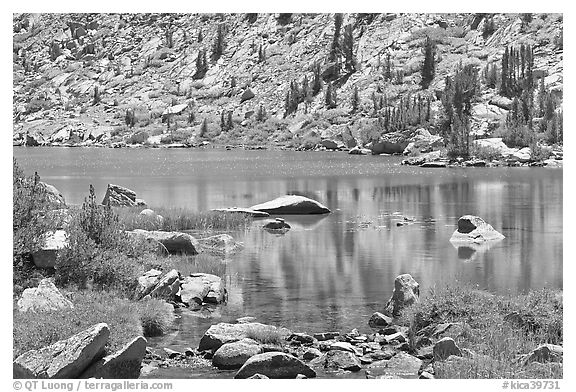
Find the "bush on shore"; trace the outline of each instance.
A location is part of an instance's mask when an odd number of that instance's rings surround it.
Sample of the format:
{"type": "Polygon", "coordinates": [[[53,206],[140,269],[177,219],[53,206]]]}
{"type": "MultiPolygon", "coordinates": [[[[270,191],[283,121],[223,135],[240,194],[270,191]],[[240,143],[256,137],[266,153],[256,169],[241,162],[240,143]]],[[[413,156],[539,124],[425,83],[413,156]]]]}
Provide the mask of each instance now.
{"type": "Polygon", "coordinates": [[[496,296],[484,291],[464,286],[451,286],[432,290],[430,294],[405,312],[402,318],[403,323],[409,326],[409,342],[415,351],[416,334],[424,328],[450,322],[466,322],[464,330],[455,340],[458,345],[475,353],[472,361],[451,361],[439,364],[435,378],[562,378],[562,369],[555,364],[540,364],[524,368],[520,358],[543,343],[562,344],[563,340],[562,318],[563,310],[561,295],[556,291],[548,289],[533,291],[528,294],[514,297],[496,296]]]}

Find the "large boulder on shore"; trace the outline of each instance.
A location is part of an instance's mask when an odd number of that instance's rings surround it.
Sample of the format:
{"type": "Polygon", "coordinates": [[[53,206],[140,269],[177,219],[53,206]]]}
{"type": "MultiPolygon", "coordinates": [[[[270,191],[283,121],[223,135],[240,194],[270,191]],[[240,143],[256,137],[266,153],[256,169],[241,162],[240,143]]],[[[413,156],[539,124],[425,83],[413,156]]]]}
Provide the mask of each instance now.
{"type": "Polygon", "coordinates": [[[169,253],[178,254],[195,255],[199,253],[200,248],[198,240],[189,234],[178,232],[156,231],[150,231],[139,229],[125,232],[129,235],[140,237],[150,241],[154,241],[162,244],[169,253]]]}
{"type": "Polygon", "coordinates": [[[288,336],[290,332],[282,328],[278,328],[274,326],[257,323],[245,323],[239,324],[219,323],[212,326],[205,332],[200,341],[198,349],[201,351],[216,350],[224,344],[241,340],[245,338],[251,338],[254,336],[265,336],[269,335],[288,336]]]}
{"type": "Polygon", "coordinates": [[[135,295],[136,299],[140,299],[149,294],[159,282],[161,278],[162,272],[159,270],[151,269],[138,278],[138,284],[135,295]]]}
{"type": "Polygon", "coordinates": [[[64,197],[58,189],[52,185],[41,181],[40,180],[39,184],[43,189],[46,195],[48,202],[52,204],[58,208],[66,208],[66,205],[64,197]]]}
{"type": "Polygon", "coordinates": [[[24,353],[13,361],[13,377],[17,379],[28,378],[77,378],[87,369],[89,365],[103,357],[105,353],[105,346],[110,334],[107,324],[101,323],[95,325],[68,338],[38,350],[31,350],[24,353]]]}
{"type": "Polygon", "coordinates": [[[82,373],[81,378],[128,379],[136,379],[140,376],[140,372],[142,361],[146,352],[147,341],[144,337],[139,336],[128,343],[118,351],[105,357],[94,363],[86,370],[82,373]]]}
{"type": "Polygon", "coordinates": [[[542,363],[551,362],[563,362],[563,347],[559,345],[549,344],[543,344],[532,351],[524,357],[523,362],[525,366],[533,362],[538,362],[542,363]]]}
{"type": "Polygon", "coordinates": [[[280,352],[267,352],[253,356],[242,366],[233,378],[242,379],[248,378],[258,373],[266,376],[270,378],[283,379],[294,379],[300,374],[310,378],[316,377],[316,372],[303,362],[294,356],[280,352]]]}
{"type": "Polygon", "coordinates": [[[129,207],[143,205],[147,204],[142,200],[136,198],[136,193],[130,189],[117,185],[112,184],[108,184],[107,190],[101,205],[109,205],[115,207],[120,207],[125,206],[129,207]]]}
{"type": "Polygon", "coordinates": [[[388,302],[384,311],[384,314],[395,317],[399,316],[401,312],[404,308],[413,304],[418,301],[419,295],[419,285],[410,274],[403,274],[398,276],[397,276],[394,282],[394,288],[392,296],[388,302]]]}
{"type": "Polygon", "coordinates": [[[57,230],[46,233],[43,246],[39,250],[32,253],[32,259],[36,267],[41,268],[55,268],[58,252],[68,246],[68,233],[64,230],[57,230]]]}
{"type": "Polygon", "coordinates": [[[254,340],[246,338],[239,341],[224,344],[215,352],[212,361],[213,365],[221,369],[236,369],[241,367],[249,358],[262,352],[262,348],[260,344],[254,340]]]}
{"type": "Polygon", "coordinates": [[[500,240],[505,238],[502,234],[495,230],[491,225],[487,223],[480,217],[472,215],[464,215],[458,219],[458,227],[450,239],[451,242],[456,243],[479,243],[487,241],[500,240]]]}
{"type": "Polygon", "coordinates": [[[404,133],[400,132],[393,132],[382,135],[378,141],[372,144],[371,149],[373,155],[384,154],[402,154],[408,145],[409,141],[407,137],[404,133]]]}
{"type": "Polygon", "coordinates": [[[74,308],[73,304],[68,299],[64,297],[50,279],[42,279],[39,284],[38,287],[25,289],[17,303],[18,310],[21,312],[26,312],[30,311],[35,312],[51,311],[55,310],[70,309],[74,308]]]}
{"type": "Polygon", "coordinates": [[[285,195],[270,201],[252,206],[250,209],[259,211],[263,211],[272,214],[292,214],[296,215],[305,214],[324,214],[332,212],[327,207],[316,201],[303,196],[295,195],[285,195]]]}
{"type": "Polygon", "coordinates": [[[392,378],[413,379],[418,378],[418,373],[422,365],[423,361],[411,355],[404,352],[400,352],[392,357],[390,360],[383,360],[375,362],[369,365],[366,370],[366,377],[370,379],[377,378],[386,378],[390,379],[392,378]]]}
{"type": "Polygon", "coordinates": [[[442,137],[437,135],[432,135],[427,129],[421,128],[416,130],[412,136],[408,140],[409,143],[403,151],[403,154],[406,155],[424,153],[428,153],[438,149],[444,146],[444,141],[442,137]]]}
{"type": "Polygon", "coordinates": [[[193,305],[193,302],[199,305],[205,302],[208,303],[223,303],[226,297],[226,291],[222,279],[215,275],[204,273],[194,273],[189,276],[185,277],[181,283],[180,292],[180,297],[182,302],[189,305],[193,305]]]}
{"type": "Polygon", "coordinates": [[[170,301],[174,299],[176,294],[180,291],[180,273],[176,269],[172,269],[161,278],[148,295],[153,298],[158,298],[170,301]]]}

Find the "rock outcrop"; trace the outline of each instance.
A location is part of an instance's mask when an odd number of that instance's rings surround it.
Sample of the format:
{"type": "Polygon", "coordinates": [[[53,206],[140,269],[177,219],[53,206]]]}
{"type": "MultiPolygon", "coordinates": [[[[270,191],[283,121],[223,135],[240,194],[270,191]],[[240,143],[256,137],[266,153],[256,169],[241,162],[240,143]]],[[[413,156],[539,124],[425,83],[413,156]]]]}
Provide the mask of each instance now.
{"type": "Polygon", "coordinates": [[[73,309],[74,307],[71,301],[64,297],[50,279],[42,279],[39,284],[38,287],[25,289],[17,303],[18,309],[21,312],[40,312],[67,309],[73,309]]]}
{"type": "Polygon", "coordinates": [[[249,208],[252,210],[262,211],[271,214],[288,215],[323,214],[330,213],[330,210],[319,202],[299,195],[286,195],[264,203],[255,205],[249,208]]]}
{"type": "Polygon", "coordinates": [[[505,238],[502,234],[495,230],[491,225],[487,223],[480,217],[472,215],[464,215],[458,219],[458,227],[449,240],[453,243],[482,243],[486,241],[493,241],[505,238]]]}
{"type": "Polygon", "coordinates": [[[48,202],[52,204],[56,208],[67,208],[64,196],[62,194],[57,188],[52,185],[48,184],[44,182],[40,181],[39,184],[43,189],[46,195],[48,202]]]}
{"type": "Polygon", "coordinates": [[[397,276],[394,282],[394,289],[391,297],[386,306],[384,313],[390,316],[396,317],[400,315],[401,311],[406,307],[411,305],[418,301],[419,295],[419,285],[410,274],[404,274],[397,276]]]}
{"type": "Polygon", "coordinates": [[[32,350],[24,353],[13,361],[13,377],[18,379],[27,378],[78,378],[94,362],[102,358],[106,352],[104,348],[110,334],[108,326],[103,323],[95,325],[68,338],[38,350],[32,350]]]}

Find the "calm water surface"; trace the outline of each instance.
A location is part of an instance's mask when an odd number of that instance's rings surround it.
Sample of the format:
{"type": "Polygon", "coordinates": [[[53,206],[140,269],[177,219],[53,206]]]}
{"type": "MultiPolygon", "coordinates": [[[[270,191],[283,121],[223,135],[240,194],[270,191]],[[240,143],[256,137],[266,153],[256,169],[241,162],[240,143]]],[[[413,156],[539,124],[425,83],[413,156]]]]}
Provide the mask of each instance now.
{"type": "MultiPolygon", "coordinates": [[[[151,206],[179,206],[202,210],[231,206],[249,206],[289,193],[303,194],[320,201],[334,211],[330,215],[318,217],[285,217],[292,228],[285,236],[273,235],[260,229],[262,222],[256,221],[250,231],[232,234],[246,245],[244,251],[226,259],[226,279],[229,296],[228,304],[202,314],[183,311],[175,332],[152,343],[176,348],[197,345],[201,335],[213,322],[230,321],[242,316],[254,316],[259,321],[310,333],[330,330],[345,331],[355,328],[367,332],[367,320],[374,311],[381,311],[393,288],[393,280],[400,273],[410,273],[420,283],[423,296],[432,287],[456,281],[469,282],[496,293],[513,294],[543,287],[562,288],[562,268],[562,169],[532,168],[509,168],[429,169],[401,166],[399,157],[352,156],[339,152],[309,152],[140,149],[34,148],[14,148],[14,154],[27,173],[38,171],[43,180],[56,186],[71,204],[80,204],[88,193],[89,183],[94,185],[100,200],[108,183],[123,185],[133,190],[151,206]],[[465,214],[480,215],[507,238],[487,249],[456,248],[448,241],[460,216],[465,214]],[[414,217],[417,221],[412,225],[397,227],[400,215],[414,217]]],[[[199,374],[181,372],[160,377],[193,377],[199,374]]],[[[211,376],[222,377],[229,373],[211,372],[211,376]]]]}

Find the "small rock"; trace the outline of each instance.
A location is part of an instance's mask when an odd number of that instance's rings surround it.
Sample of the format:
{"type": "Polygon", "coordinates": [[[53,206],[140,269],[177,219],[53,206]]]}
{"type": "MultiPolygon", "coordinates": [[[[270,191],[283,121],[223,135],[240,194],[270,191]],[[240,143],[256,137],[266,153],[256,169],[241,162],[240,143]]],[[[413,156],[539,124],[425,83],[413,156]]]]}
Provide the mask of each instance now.
{"type": "Polygon", "coordinates": [[[447,359],[450,355],[462,356],[462,352],[453,339],[449,337],[445,337],[436,342],[433,348],[433,356],[435,360],[440,361],[447,359]]]}
{"type": "Polygon", "coordinates": [[[361,370],[361,363],[359,359],[353,353],[345,351],[336,350],[334,351],[329,351],[326,355],[326,359],[324,367],[334,369],[341,369],[355,372],[361,370]]]}
{"type": "Polygon", "coordinates": [[[302,357],[303,357],[304,360],[312,360],[321,356],[322,355],[321,351],[315,348],[309,348],[304,352],[302,357]]]}
{"type": "Polygon", "coordinates": [[[379,312],[375,312],[371,317],[368,323],[370,327],[375,328],[381,327],[385,327],[391,324],[393,320],[389,317],[379,312]]]}

